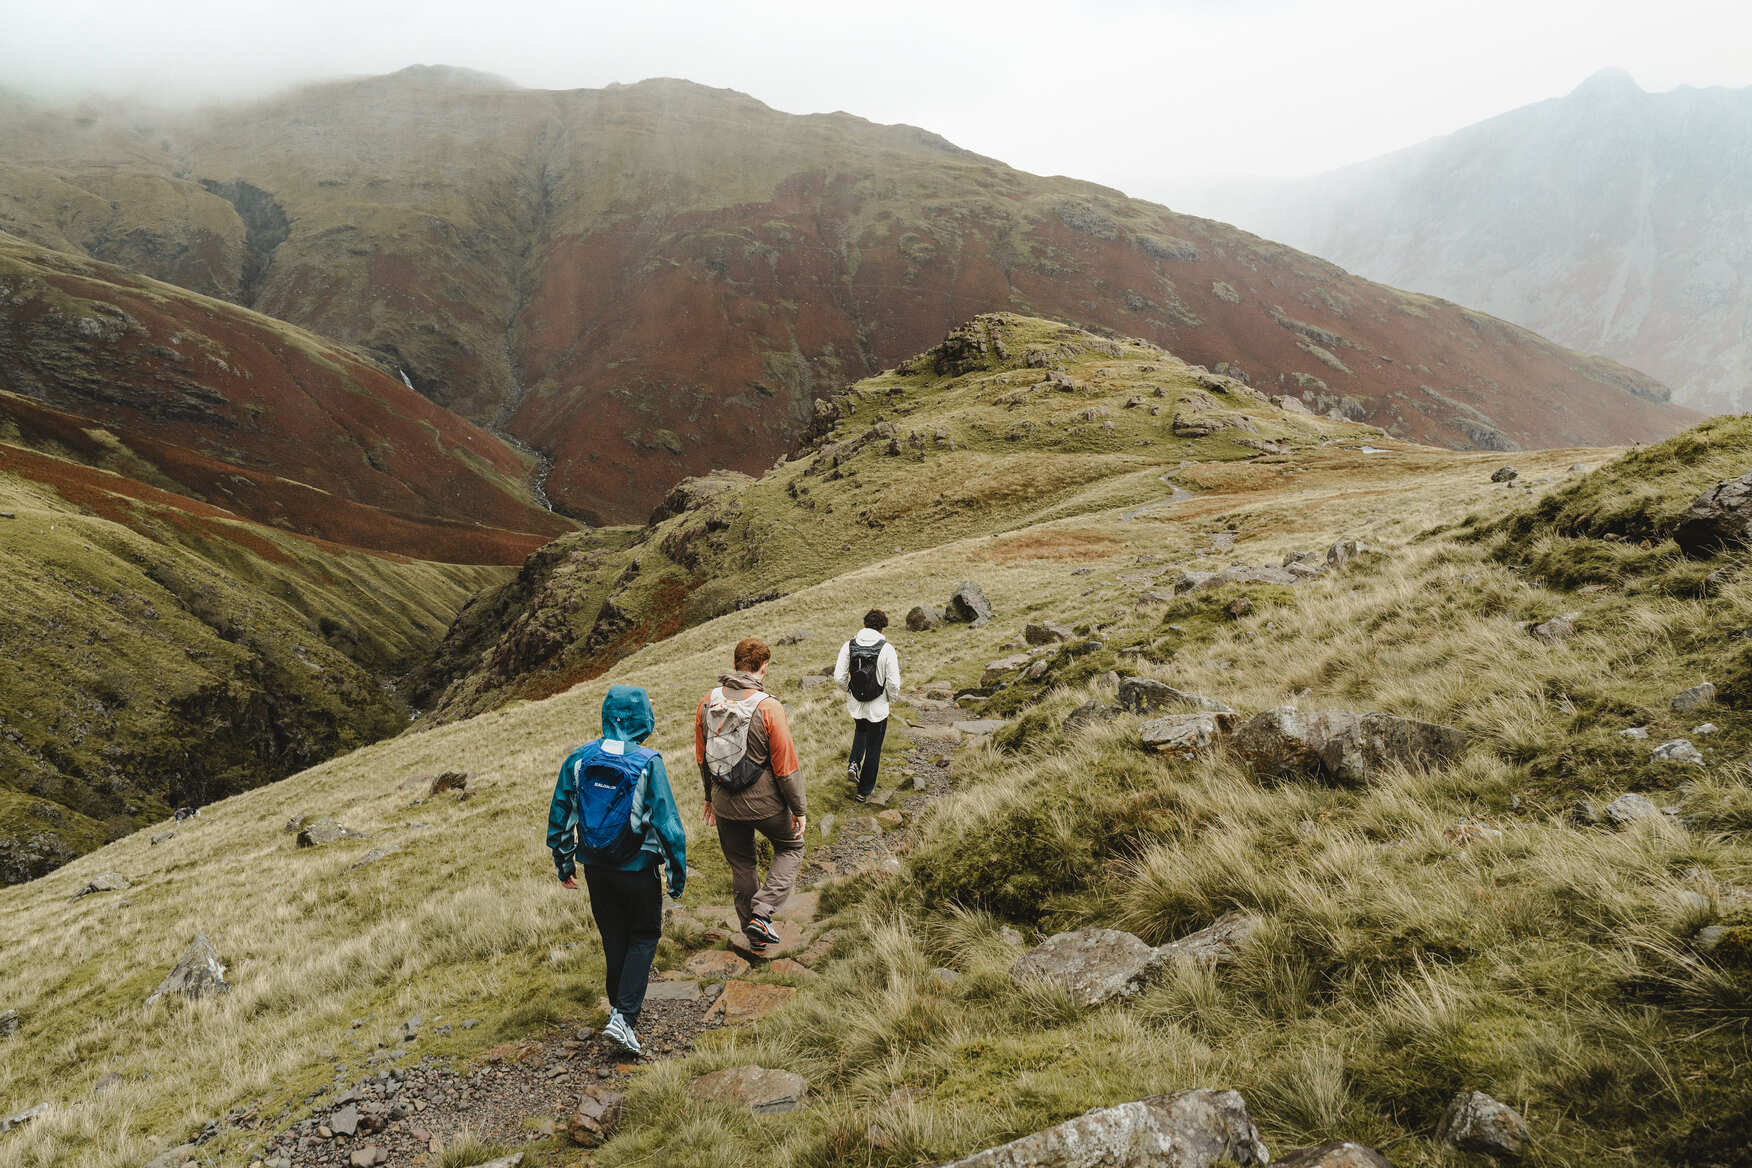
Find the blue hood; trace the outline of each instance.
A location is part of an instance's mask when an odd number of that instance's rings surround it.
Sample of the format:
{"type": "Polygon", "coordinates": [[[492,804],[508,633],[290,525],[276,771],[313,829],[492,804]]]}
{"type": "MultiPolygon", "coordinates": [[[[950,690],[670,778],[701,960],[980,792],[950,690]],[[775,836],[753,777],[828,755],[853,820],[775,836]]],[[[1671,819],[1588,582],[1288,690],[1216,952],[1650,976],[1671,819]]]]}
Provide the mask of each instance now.
{"type": "Polygon", "coordinates": [[[654,715],[646,690],[636,687],[617,685],[610,687],[602,705],[601,716],[603,737],[639,743],[653,732],[655,725],[654,715]]]}

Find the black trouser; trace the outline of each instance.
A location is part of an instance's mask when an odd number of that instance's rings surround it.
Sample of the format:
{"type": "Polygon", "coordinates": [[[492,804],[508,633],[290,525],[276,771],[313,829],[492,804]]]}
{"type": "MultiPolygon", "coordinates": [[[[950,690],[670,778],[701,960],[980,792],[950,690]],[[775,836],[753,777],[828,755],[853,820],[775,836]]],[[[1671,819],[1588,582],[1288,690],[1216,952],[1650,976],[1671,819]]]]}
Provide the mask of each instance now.
{"type": "Polygon", "coordinates": [[[662,890],[658,868],[654,865],[633,872],[586,865],[583,870],[594,916],[602,940],[605,961],[607,998],[630,1025],[636,1025],[647,988],[650,968],[658,946],[662,920],[662,890]]]}
{"type": "Polygon", "coordinates": [[[854,719],[854,733],[850,754],[849,767],[859,771],[858,793],[867,797],[874,791],[876,785],[882,745],[886,729],[886,719],[878,721],[854,719]]]}

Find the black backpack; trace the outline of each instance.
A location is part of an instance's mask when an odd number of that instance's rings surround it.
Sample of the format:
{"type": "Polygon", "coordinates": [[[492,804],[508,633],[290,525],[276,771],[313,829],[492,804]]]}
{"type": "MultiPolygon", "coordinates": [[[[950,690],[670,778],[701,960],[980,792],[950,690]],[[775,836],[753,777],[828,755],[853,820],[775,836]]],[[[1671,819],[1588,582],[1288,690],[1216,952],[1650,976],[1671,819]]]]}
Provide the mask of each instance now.
{"type": "Polygon", "coordinates": [[[881,638],[873,645],[861,645],[855,640],[849,642],[849,688],[851,695],[860,701],[869,702],[883,695],[885,688],[879,676],[878,664],[881,652],[887,642],[881,638]]]}

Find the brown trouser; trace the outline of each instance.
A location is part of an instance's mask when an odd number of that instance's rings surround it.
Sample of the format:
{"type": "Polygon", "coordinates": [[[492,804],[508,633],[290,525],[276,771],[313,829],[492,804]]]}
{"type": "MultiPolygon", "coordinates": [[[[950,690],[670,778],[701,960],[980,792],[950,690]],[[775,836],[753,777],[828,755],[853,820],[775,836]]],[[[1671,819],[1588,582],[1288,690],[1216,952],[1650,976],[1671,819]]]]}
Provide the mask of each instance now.
{"type": "Polygon", "coordinates": [[[734,902],[738,921],[744,923],[756,916],[769,918],[788,900],[800,869],[804,851],[803,837],[793,831],[792,818],[787,810],[766,819],[755,821],[718,820],[717,829],[721,846],[732,873],[734,902]],[[765,884],[758,883],[755,835],[757,831],[772,843],[774,856],[765,884]]]}

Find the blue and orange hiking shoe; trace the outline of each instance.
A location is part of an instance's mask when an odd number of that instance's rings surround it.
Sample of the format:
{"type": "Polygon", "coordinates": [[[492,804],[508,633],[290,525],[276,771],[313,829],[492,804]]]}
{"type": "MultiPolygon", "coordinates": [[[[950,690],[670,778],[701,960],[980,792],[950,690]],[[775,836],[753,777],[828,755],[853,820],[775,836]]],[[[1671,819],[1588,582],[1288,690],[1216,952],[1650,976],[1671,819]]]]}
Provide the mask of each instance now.
{"type": "Polygon", "coordinates": [[[743,932],[749,943],[751,951],[757,955],[763,955],[771,945],[780,943],[782,939],[772,927],[768,919],[756,915],[743,925],[743,932]]]}

